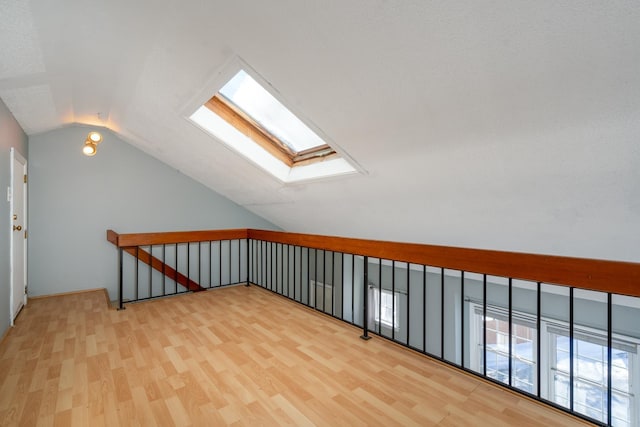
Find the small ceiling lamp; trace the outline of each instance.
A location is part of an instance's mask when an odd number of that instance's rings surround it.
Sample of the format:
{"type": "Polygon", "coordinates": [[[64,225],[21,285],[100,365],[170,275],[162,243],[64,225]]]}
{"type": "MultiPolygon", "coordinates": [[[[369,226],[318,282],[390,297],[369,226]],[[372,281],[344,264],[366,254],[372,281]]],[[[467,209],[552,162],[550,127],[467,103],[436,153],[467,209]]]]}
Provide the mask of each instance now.
{"type": "Polygon", "coordinates": [[[89,133],[82,149],[83,154],[87,156],[94,156],[97,152],[97,147],[100,142],[102,142],[102,138],[101,134],[95,131],[89,133]]]}

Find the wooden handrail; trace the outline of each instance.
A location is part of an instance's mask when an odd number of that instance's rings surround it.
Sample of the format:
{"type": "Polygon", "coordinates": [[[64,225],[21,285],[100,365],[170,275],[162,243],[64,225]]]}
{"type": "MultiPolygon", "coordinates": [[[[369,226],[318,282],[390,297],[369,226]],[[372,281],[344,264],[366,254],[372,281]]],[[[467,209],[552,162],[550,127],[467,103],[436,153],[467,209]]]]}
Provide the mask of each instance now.
{"type": "Polygon", "coordinates": [[[458,270],[575,287],[593,290],[640,297],[640,263],[614,261],[558,256],[442,246],[369,240],[340,237],[247,229],[182,232],[127,234],[118,235],[109,230],[106,237],[117,240],[116,245],[122,247],[141,245],[235,239],[242,239],[246,238],[386,259],[458,270]]]}
{"type": "Polygon", "coordinates": [[[120,247],[128,247],[167,244],[183,243],[203,241],[229,240],[238,239],[246,239],[248,236],[248,229],[229,229],[227,230],[213,230],[191,231],[165,232],[119,234],[111,230],[107,230],[107,239],[113,243],[120,247]]]}
{"type": "Polygon", "coordinates": [[[179,272],[167,264],[163,263],[160,259],[139,248],[138,248],[137,252],[135,247],[125,247],[123,250],[147,265],[149,265],[154,269],[162,273],[168,278],[175,281],[187,289],[196,292],[205,290],[205,288],[201,287],[198,283],[179,272]]]}
{"type": "Polygon", "coordinates": [[[175,281],[189,290],[196,292],[205,290],[198,283],[179,272],[164,262],[143,249],[138,248],[137,251],[135,246],[119,246],[120,235],[112,230],[107,230],[107,240],[117,246],[122,247],[124,251],[163,274],[169,278],[175,281]]]}
{"type": "Polygon", "coordinates": [[[249,238],[274,242],[399,261],[425,265],[513,278],[569,286],[633,296],[640,296],[640,263],[624,262],[489,250],[370,240],[257,230],[248,230],[249,238]]]}

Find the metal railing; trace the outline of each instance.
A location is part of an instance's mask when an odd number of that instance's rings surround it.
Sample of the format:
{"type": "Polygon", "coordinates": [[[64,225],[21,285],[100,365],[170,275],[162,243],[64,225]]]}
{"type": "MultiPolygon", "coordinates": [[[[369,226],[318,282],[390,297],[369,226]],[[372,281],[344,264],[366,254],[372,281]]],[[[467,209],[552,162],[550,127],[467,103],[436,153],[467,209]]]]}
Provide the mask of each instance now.
{"type": "MultiPolygon", "coordinates": [[[[597,424],[606,425],[639,425],[640,401],[635,391],[640,385],[640,286],[640,264],[381,242],[252,230],[234,230],[240,234],[229,240],[211,240],[183,243],[171,242],[173,260],[168,260],[166,243],[137,247],[136,251],[144,250],[204,288],[247,282],[261,287],[328,315],[362,328],[362,339],[374,334],[597,424]]],[[[140,274],[140,256],[134,256],[135,283],[126,285],[136,289],[135,300],[188,291],[189,285],[180,287],[178,279],[170,280],[171,292],[165,292],[164,283],[154,292],[153,266],[144,264],[148,273],[140,274]],[[142,282],[146,288],[143,294],[139,289],[142,282]]],[[[128,242],[123,234],[118,245],[121,258],[128,242]]],[[[129,267],[120,261],[121,278],[129,267]]],[[[204,236],[193,235],[188,239],[198,239],[204,236]]],[[[158,278],[166,271],[157,271],[158,278]]]]}
{"type": "Polygon", "coordinates": [[[204,231],[201,232],[133,234],[123,235],[108,231],[108,240],[118,246],[118,308],[123,309],[125,303],[133,302],[190,292],[196,292],[214,288],[248,283],[248,241],[245,230],[204,231]]]}

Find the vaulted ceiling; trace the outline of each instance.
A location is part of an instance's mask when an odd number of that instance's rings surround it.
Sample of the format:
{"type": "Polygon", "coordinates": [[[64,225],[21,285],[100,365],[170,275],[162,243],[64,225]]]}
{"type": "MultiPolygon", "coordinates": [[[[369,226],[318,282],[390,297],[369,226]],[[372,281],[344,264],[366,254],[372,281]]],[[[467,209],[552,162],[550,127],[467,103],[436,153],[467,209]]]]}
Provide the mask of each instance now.
{"type": "Polygon", "coordinates": [[[407,241],[633,260],[640,261],[640,174],[637,170],[640,160],[640,2],[635,1],[465,1],[447,2],[419,0],[284,1],[88,0],[0,0],[0,95],[29,136],[72,123],[106,126],[126,141],[288,230],[407,241]],[[364,171],[354,176],[285,186],[187,121],[195,103],[205,101],[218,71],[239,56],[263,77],[295,111],[309,119],[364,171]]]}

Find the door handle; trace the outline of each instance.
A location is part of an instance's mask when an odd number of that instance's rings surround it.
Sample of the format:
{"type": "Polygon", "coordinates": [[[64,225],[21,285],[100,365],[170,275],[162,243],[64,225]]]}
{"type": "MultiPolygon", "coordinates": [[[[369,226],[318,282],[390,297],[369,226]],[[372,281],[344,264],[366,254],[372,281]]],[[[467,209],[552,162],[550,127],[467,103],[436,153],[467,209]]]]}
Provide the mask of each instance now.
{"type": "Polygon", "coordinates": [[[22,226],[18,225],[19,226],[13,225],[13,230],[16,231],[20,231],[22,230],[22,226]]]}

